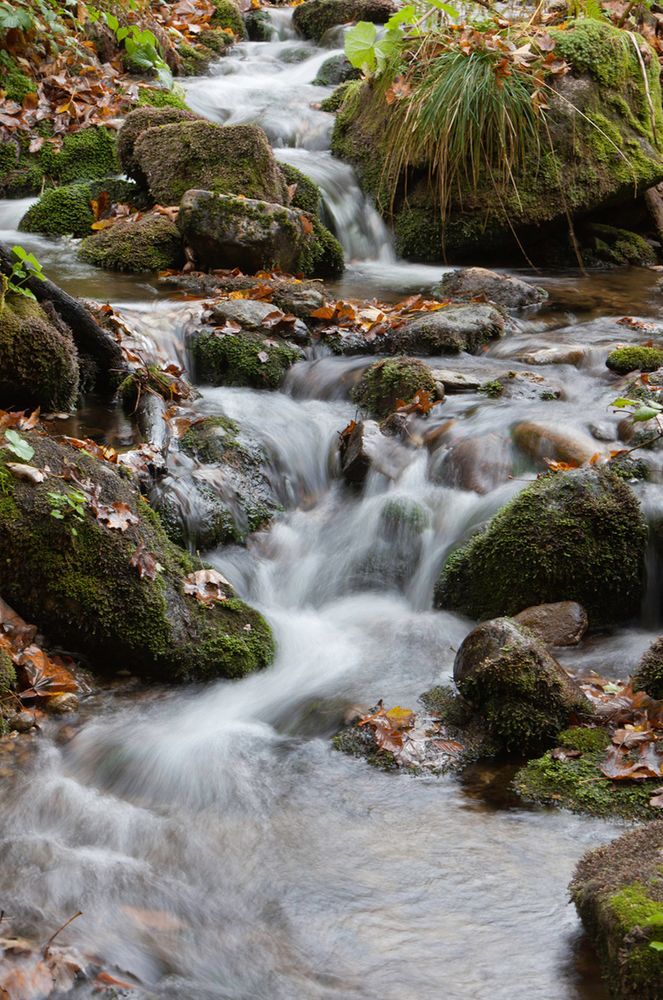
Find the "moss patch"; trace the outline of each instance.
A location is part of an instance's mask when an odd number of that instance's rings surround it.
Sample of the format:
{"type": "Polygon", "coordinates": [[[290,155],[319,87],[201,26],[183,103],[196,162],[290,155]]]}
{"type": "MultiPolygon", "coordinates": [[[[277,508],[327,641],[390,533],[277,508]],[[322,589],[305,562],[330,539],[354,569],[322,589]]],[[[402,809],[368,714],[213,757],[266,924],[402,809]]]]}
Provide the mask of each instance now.
{"type": "Polygon", "coordinates": [[[437,391],[436,384],[429,367],[423,362],[415,358],[400,357],[375,362],[363,374],[359,382],[352,391],[352,399],[359,406],[371,414],[382,418],[393,411],[398,400],[409,403],[419,390],[429,392],[434,398],[437,391]]]}
{"type": "Polygon", "coordinates": [[[311,218],[313,230],[304,237],[303,245],[297,260],[296,269],[307,278],[317,277],[324,278],[333,278],[340,277],[345,267],[343,249],[336,237],[326,228],[316,215],[311,218]]]}
{"type": "Polygon", "coordinates": [[[663,365],[663,350],[657,347],[637,346],[625,346],[612,351],[608,356],[606,363],[607,367],[618,374],[623,375],[628,374],[634,371],[653,372],[663,365]]]}
{"type": "Polygon", "coordinates": [[[89,235],[94,218],[90,202],[90,189],[84,183],[46,190],[39,201],[30,207],[18,226],[21,231],[40,233],[53,236],[68,235],[79,237],[89,235]]]}
{"type": "Polygon", "coordinates": [[[190,347],[198,378],[212,385],[227,385],[252,386],[259,388],[276,389],[281,383],[289,367],[301,358],[301,352],[296,348],[285,343],[266,343],[265,338],[249,333],[219,335],[204,331],[191,338],[190,347]]]}
{"type": "Polygon", "coordinates": [[[163,108],[170,107],[185,110],[189,110],[184,97],[178,90],[182,88],[170,90],[144,86],[139,89],[137,104],[138,107],[148,106],[158,108],[163,108]]]}
{"type": "Polygon", "coordinates": [[[115,271],[134,272],[161,270],[179,266],[183,260],[183,248],[180,234],[176,225],[163,215],[149,214],[135,221],[119,221],[109,228],[86,238],[78,249],[81,259],[97,267],[115,271]]]}
{"type": "Polygon", "coordinates": [[[312,215],[319,215],[321,206],[321,194],[319,186],[301,171],[286,163],[280,163],[280,169],[289,188],[296,187],[290,198],[290,205],[312,215]]]}

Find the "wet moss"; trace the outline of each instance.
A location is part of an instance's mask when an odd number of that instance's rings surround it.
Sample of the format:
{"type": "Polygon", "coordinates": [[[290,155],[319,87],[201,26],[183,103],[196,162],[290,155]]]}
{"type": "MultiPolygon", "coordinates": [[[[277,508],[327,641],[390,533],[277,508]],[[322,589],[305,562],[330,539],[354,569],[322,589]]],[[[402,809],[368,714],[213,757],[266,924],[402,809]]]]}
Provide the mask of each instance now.
{"type": "Polygon", "coordinates": [[[237,5],[231,0],[212,0],[215,11],[212,17],[212,23],[221,28],[229,28],[238,38],[243,39],[247,37],[247,32],[242,15],[237,5]]]}
{"type": "Polygon", "coordinates": [[[663,352],[662,348],[642,346],[626,346],[614,350],[609,354],[606,363],[607,367],[618,374],[624,375],[634,371],[653,372],[663,365],[663,352]]]}
{"type": "Polygon", "coordinates": [[[44,143],[38,155],[39,166],[46,178],[60,184],[69,184],[76,181],[103,178],[117,173],[119,168],[117,157],[115,134],[109,129],[99,126],[84,129],[64,136],[61,150],[57,151],[48,143],[44,143]]]}
{"type": "Polygon", "coordinates": [[[229,449],[234,449],[238,446],[237,435],[240,427],[233,421],[228,418],[220,416],[204,418],[195,422],[185,433],[180,440],[180,446],[181,450],[203,463],[215,463],[221,461],[229,449]]]}
{"type": "Polygon", "coordinates": [[[310,220],[314,229],[304,237],[302,249],[297,259],[296,270],[308,278],[337,278],[343,273],[345,266],[343,250],[341,244],[323,224],[317,216],[312,216],[310,220]]]}
{"type": "Polygon", "coordinates": [[[296,186],[294,193],[290,199],[290,205],[312,215],[319,215],[322,201],[320,189],[317,184],[298,169],[286,163],[280,163],[280,169],[288,187],[296,186]]]}
{"type": "Polygon", "coordinates": [[[14,295],[7,295],[0,310],[0,401],[7,407],[40,406],[45,410],[68,411],[73,409],[78,395],[79,374],[77,353],[70,331],[53,325],[37,302],[14,295]]]}
{"type": "Polygon", "coordinates": [[[218,336],[211,332],[202,332],[191,339],[190,346],[198,379],[213,385],[227,385],[252,386],[259,388],[276,389],[281,383],[289,367],[301,358],[301,352],[296,348],[285,343],[267,343],[262,337],[247,333],[218,336]]]}
{"type": "Polygon", "coordinates": [[[249,10],[244,16],[245,25],[248,36],[251,41],[256,41],[267,42],[271,40],[274,31],[272,22],[267,11],[258,9],[256,10],[249,10]]]}
{"type": "Polygon", "coordinates": [[[159,88],[143,86],[139,90],[137,104],[138,108],[146,106],[158,108],[163,108],[170,107],[185,110],[189,110],[183,94],[179,92],[182,88],[170,90],[159,88]]]}
{"type": "Polygon", "coordinates": [[[338,112],[342,106],[351,83],[349,82],[338,85],[330,96],[324,99],[320,104],[320,109],[325,112],[332,113],[338,112]]]}
{"type": "Polygon", "coordinates": [[[87,237],[79,247],[79,255],[82,260],[95,266],[109,270],[137,273],[145,271],[162,270],[179,266],[183,260],[183,246],[178,227],[165,216],[149,214],[137,220],[116,222],[113,226],[87,237]]]}
{"type": "Polygon", "coordinates": [[[437,387],[429,367],[419,359],[406,357],[397,357],[375,362],[366,369],[351,394],[353,401],[364,410],[372,415],[383,417],[392,412],[395,408],[397,401],[410,402],[417,392],[426,391],[434,398],[437,393],[437,387]]]}
{"type": "Polygon", "coordinates": [[[35,81],[20,70],[16,64],[11,60],[9,67],[0,64],[0,89],[4,90],[6,95],[6,99],[21,104],[28,95],[36,93],[37,88],[35,81]]]}
{"type": "Polygon", "coordinates": [[[587,609],[592,625],[626,620],[637,613],[643,591],[646,528],[638,501],[628,485],[610,470],[579,471],[548,475],[533,482],[492,519],[488,526],[448,558],[436,589],[436,605],[461,611],[477,619],[514,614],[529,606],[563,600],[575,600],[587,609]]]}
{"type": "Polygon", "coordinates": [[[52,236],[69,235],[82,237],[90,234],[94,218],[90,201],[90,187],[84,184],[76,184],[47,190],[35,204],[30,207],[19,223],[19,230],[26,232],[34,232],[52,236]]]}
{"type": "Polygon", "coordinates": [[[126,118],[118,136],[117,151],[121,167],[128,176],[134,180],[142,187],[147,187],[147,180],[134,154],[134,147],[138,139],[149,129],[179,122],[200,120],[193,112],[171,107],[161,108],[145,106],[132,111],[126,118]]]}

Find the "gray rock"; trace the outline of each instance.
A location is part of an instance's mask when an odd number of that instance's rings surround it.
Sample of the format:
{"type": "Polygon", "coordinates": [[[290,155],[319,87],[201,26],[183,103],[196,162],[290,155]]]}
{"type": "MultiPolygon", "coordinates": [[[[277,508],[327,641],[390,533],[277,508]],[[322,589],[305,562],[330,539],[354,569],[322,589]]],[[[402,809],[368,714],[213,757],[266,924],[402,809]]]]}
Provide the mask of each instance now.
{"type": "Polygon", "coordinates": [[[444,275],[436,293],[438,298],[476,298],[483,297],[508,309],[517,309],[538,304],[548,299],[548,293],[542,288],[510,275],[498,273],[481,267],[469,267],[450,272],[444,275]]]}
{"type": "Polygon", "coordinates": [[[186,244],[190,247],[199,264],[211,268],[239,268],[250,273],[266,268],[277,268],[287,272],[294,270],[304,242],[305,234],[300,212],[279,205],[227,195],[216,195],[209,191],[195,189],[186,192],[181,202],[178,223],[186,244]]]}
{"type": "Polygon", "coordinates": [[[340,54],[331,57],[322,64],[314,81],[314,85],[323,86],[336,86],[349,80],[360,78],[361,72],[357,69],[355,69],[345,55],[340,54]]]}
{"type": "Polygon", "coordinates": [[[285,314],[272,303],[247,299],[223,300],[215,302],[210,311],[210,319],[214,324],[222,325],[228,321],[238,323],[246,330],[268,332],[285,335],[297,343],[307,343],[310,339],[310,334],[304,322],[300,319],[288,322],[285,314]],[[283,321],[278,321],[279,313],[283,316],[283,321]]]}
{"type": "Polygon", "coordinates": [[[444,392],[451,394],[468,391],[476,391],[480,386],[484,380],[479,376],[463,372],[444,369],[432,369],[431,373],[437,384],[442,386],[444,392]]]}
{"type": "Polygon", "coordinates": [[[396,329],[390,329],[380,340],[380,350],[389,353],[429,355],[454,354],[463,351],[475,354],[486,342],[504,336],[506,323],[504,313],[494,305],[481,303],[452,305],[433,312],[428,312],[406,321],[396,329]]]}
{"type": "Polygon", "coordinates": [[[379,424],[371,419],[356,424],[350,433],[341,436],[340,451],[342,475],[349,485],[362,486],[371,468],[391,479],[397,477],[406,463],[407,450],[394,437],[383,434],[379,424]]]}
{"type": "Polygon", "coordinates": [[[506,749],[525,753],[550,741],[576,717],[591,719],[593,715],[592,707],[579,688],[552,656],[542,642],[525,631],[511,619],[499,618],[482,623],[467,636],[459,649],[454,662],[454,680],[461,694],[483,718],[489,731],[506,749]]]}
{"type": "Polygon", "coordinates": [[[579,603],[572,601],[561,602],[538,605],[525,609],[514,617],[514,621],[535,633],[547,646],[558,647],[576,645],[583,639],[588,627],[588,619],[587,612],[579,603]]]}

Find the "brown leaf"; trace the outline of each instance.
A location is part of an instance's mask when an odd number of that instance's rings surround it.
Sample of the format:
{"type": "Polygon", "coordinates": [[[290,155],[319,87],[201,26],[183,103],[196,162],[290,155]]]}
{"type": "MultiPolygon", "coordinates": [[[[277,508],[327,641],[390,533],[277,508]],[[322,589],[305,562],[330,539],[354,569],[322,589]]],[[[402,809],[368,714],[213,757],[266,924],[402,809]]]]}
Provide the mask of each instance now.
{"type": "Polygon", "coordinates": [[[12,473],[18,479],[29,482],[35,485],[43,482],[46,477],[43,471],[33,466],[27,464],[7,462],[6,466],[12,473]]]}
{"type": "Polygon", "coordinates": [[[136,569],[140,578],[146,578],[150,580],[155,580],[160,567],[155,555],[146,550],[142,541],[135,550],[130,560],[130,566],[136,569]]]}
{"type": "Polygon", "coordinates": [[[231,584],[217,571],[213,569],[202,569],[189,574],[184,581],[184,593],[191,595],[202,604],[209,606],[217,602],[226,601],[233,592],[231,584]]]}
{"type": "Polygon", "coordinates": [[[58,657],[50,657],[36,645],[30,645],[17,656],[15,661],[19,675],[27,688],[20,692],[20,698],[52,697],[58,694],[75,692],[80,689],[78,684],[62,658],[58,657]]]}

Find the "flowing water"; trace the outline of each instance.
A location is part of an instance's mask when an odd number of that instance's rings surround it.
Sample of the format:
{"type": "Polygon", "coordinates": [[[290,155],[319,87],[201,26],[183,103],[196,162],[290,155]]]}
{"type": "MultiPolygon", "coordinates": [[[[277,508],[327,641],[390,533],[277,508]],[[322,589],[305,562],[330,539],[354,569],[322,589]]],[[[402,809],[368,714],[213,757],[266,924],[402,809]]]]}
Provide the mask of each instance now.
{"type": "MultiPolygon", "coordinates": [[[[264,448],[273,489],[285,510],[268,531],[252,536],[245,548],[223,548],[205,555],[269,619],[279,647],[273,667],[240,682],[177,690],[140,690],[125,678],[87,699],[76,732],[51,722],[19,769],[4,769],[0,850],[0,905],[20,932],[44,940],[78,909],[84,914],[59,936],[108,970],[139,982],[138,997],[188,1000],[604,1000],[606,995],[565,890],[574,865],[586,849],[614,835],[617,825],[524,806],[509,793],[505,769],[476,768],[461,780],[385,774],[333,750],[328,738],[352,703],[416,705],[418,694],[450,675],[455,651],[473,623],[432,609],[432,586],[448,549],[502,506],[541,466],[513,449],[510,430],[521,420],[537,421],[606,450],[615,447],[617,420],[608,406],[616,391],[603,363],[608,345],[642,336],[616,322],[624,314],[658,317],[661,311],[657,272],[634,271],[592,276],[543,276],[551,305],[523,321],[484,355],[433,361],[484,383],[505,371],[530,372],[532,351],[582,345],[582,352],[533,370],[545,378],[522,396],[453,395],[413,430],[422,447],[406,447],[384,438],[383,453],[361,495],[349,494],[338,479],[337,434],[355,414],[347,392],[367,360],[318,354],[295,366],[281,392],[204,388],[196,406],[200,414],[226,414],[264,448]],[[452,420],[443,438],[434,431],[452,420]]],[[[191,107],[219,122],[257,121],[266,129],[280,159],[307,171],[323,189],[326,216],[343,243],[350,266],[339,292],[391,298],[434,285],[443,270],[397,262],[385,228],[348,168],[328,153],[332,118],[314,107],[329,91],[311,84],[330,50],[296,39],[288,11],[273,11],[273,40],[239,45],[204,78],[186,84],[191,107]]],[[[113,301],[144,351],[186,364],[183,330],[197,304],[170,298],[152,282],[95,271],[76,262],[72,243],[20,236],[35,248],[52,277],[79,294],[113,301]]],[[[618,677],[628,673],[658,626],[659,591],[653,573],[641,627],[595,637],[565,656],[570,670],[595,668],[618,677]]],[[[91,403],[66,428],[129,447],[137,432],[111,408],[91,403]]],[[[0,204],[0,238],[14,241],[25,201],[0,204]]],[[[663,512],[661,487],[655,482],[639,489],[651,519],[663,512]]],[[[76,995],[97,995],[83,983],[76,995]]]]}

